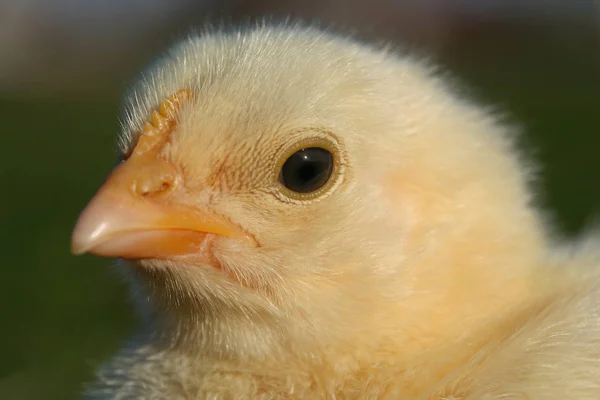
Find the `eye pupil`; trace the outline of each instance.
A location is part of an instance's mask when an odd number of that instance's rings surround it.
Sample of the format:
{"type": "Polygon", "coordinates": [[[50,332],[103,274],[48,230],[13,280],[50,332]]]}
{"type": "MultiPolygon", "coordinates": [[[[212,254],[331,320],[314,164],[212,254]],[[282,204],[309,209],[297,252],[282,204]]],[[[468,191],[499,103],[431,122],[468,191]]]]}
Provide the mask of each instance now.
{"type": "Polygon", "coordinates": [[[333,168],[333,158],[330,152],[324,149],[315,147],[303,149],[295,153],[287,159],[282,168],[280,174],[280,181],[284,186],[293,191],[299,193],[308,193],[316,191],[324,185],[330,178],[333,168]]]}

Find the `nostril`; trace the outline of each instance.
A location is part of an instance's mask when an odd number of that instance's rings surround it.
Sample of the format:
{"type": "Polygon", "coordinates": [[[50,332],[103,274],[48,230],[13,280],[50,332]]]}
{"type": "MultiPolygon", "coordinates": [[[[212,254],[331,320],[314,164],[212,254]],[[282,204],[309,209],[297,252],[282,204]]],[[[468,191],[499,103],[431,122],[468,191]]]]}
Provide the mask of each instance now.
{"type": "Polygon", "coordinates": [[[171,185],[169,182],[162,182],[161,186],[158,189],[158,191],[164,192],[162,191],[168,191],[170,189],[171,185]]]}
{"type": "Polygon", "coordinates": [[[137,157],[133,156],[126,162],[119,166],[117,171],[121,181],[129,188],[130,193],[134,196],[147,198],[150,197],[163,197],[172,194],[178,187],[181,179],[176,168],[172,163],[155,156],[146,154],[144,157],[137,157]]]}
{"type": "Polygon", "coordinates": [[[174,186],[173,177],[169,174],[147,174],[143,177],[140,177],[135,181],[132,189],[134,193],[141,197],[155,197],[167,195],[173,190],[174,186]]]}

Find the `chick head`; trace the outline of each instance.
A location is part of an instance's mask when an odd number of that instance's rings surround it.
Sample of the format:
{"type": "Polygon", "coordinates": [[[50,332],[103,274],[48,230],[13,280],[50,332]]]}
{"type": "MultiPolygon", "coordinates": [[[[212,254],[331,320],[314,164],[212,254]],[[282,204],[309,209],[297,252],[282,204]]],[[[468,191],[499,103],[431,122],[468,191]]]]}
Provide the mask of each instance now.
{"type": "Polygon", "coordinates": [[[260,27],[240,32],[209,32],[178,44],[152,66],[128,98],[120,141],[122,160],[79,219],[73,235],[73,250],[126,259],[130,272],[152,307],[181,331],[214,332],[219,341],[248,351],[279,339],[328,343],[343,339],[350,342],[366,332],[415,337],[431,331],[448,331],[457,318],[476,318],[493,311],[496,299],[516,296],[515,277],[535,263],[542,240],[526,186],[529,177],[514,152],[509,132],[486,111],[459,97],[425,62],[310,29],[260,27]]]}

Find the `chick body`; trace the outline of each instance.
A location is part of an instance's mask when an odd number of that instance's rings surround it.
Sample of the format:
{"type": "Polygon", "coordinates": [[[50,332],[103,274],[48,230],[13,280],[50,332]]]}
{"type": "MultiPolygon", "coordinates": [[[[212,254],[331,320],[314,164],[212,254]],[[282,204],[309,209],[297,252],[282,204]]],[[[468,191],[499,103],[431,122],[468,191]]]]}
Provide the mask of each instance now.
{"type": "Polygon", "coordinates": [[[88,393],[91,398],[290,399],[324,398],[371,399],[594,399],[600,396],[600,364],[597,360],[599,278],[597,242],[593,238],[583,245],[563,245],[559,251],[531,197],[531,170],[515,149],[512,130],[483,108],[463,98],[425,63],[310,29],[295,27],[262,27],[238,33],[210,33],[182,42],[152,68],[130,97],[121,142],[123,154],[133,149],[145,122],[161,101],[185,87],[192,97],[182,109],[160,157],[177,166],[187,188],[175,199],[179,204],[216,213],[237,224],[255,240],[250,246],[218,236],[210,240],[210,261],[196,262],[192,259],[137,259],[124,268],[138,294],[136,298],[147,319],[146,330],[100,371],[98,380],[88,393]],[[281,190],[277,177],[284,155],[306,142],[328,145],[337,162],[331,184],[315,198],[292,196],[281,190]]]}

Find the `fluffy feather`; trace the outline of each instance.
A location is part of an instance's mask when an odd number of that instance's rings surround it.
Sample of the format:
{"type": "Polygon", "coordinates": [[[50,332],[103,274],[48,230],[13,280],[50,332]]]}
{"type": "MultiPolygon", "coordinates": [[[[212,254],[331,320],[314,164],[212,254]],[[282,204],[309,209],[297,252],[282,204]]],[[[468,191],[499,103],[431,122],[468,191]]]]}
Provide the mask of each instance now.
{"type": "Polygon", "coordinates": [[[122,267],[131,279],[139,305],[147,317],[146,329],[99,372],[98,382],[88,392],[89,398],[204,399],[600,399],[599,318],[598,240],[557,252],[543,218],[532,203],[530,166],[523,162],[513,144],[513,131],[486,110],[461,96],[424,62],[311,29],[265,26],[238,32],[209,32],[178,44],[149,70],[129,99],[120,142],[124,153],[130,152],[145,121],[162,100],[183,87],[192,91],[192,99],[182,110],[163,156],[182,167],[192,195],[186,203],[224,215],[252,234],[259,246],[245,246],[230,240],[216,239],[211,247],[219,270],[182,261],[138,260],[122,267]],[[285,150],[308,137],[332,141],[337,149],[339,179],[322,197],[296,202],[278,193],[276,169],[285,150]]]}

